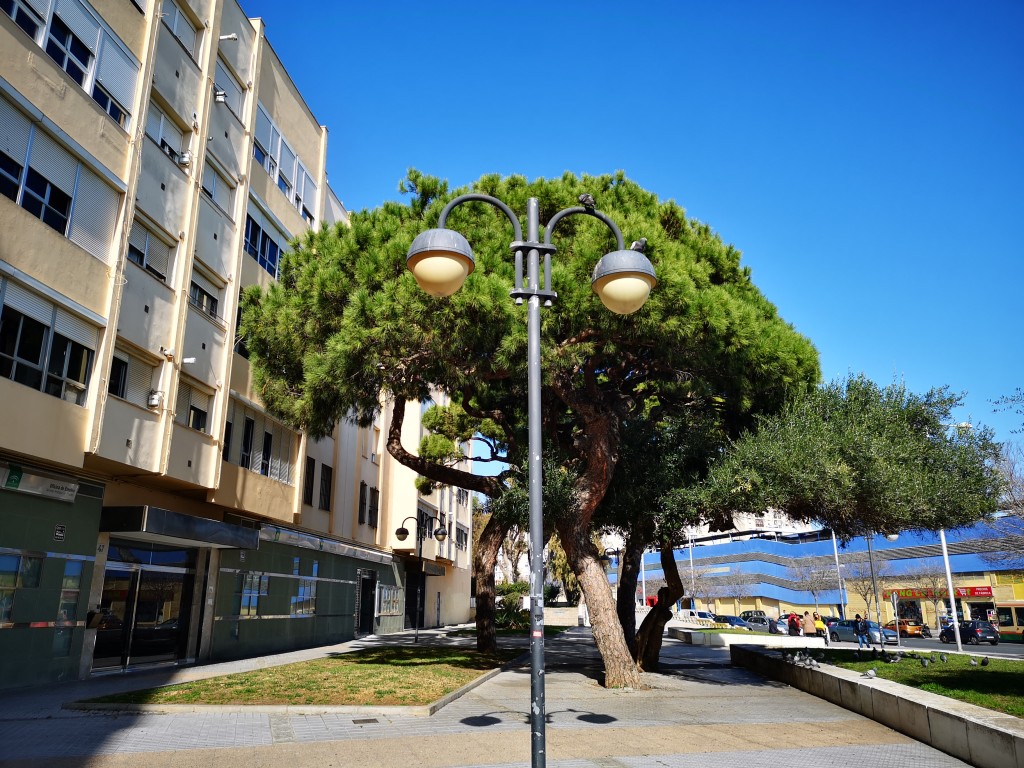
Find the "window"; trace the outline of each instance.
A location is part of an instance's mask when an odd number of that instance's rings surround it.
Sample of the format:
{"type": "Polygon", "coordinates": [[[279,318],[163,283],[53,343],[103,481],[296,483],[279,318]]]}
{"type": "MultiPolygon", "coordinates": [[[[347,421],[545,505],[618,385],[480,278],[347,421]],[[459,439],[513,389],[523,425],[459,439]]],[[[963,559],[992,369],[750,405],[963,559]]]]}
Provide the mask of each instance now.
{"type": "MultiPolygon", "coordinates": [[[[316,592],[316,578],[318,574],[318,562],[313,560],[312,569],[312,578],[299,578],[297,594],[291,597],[291,616],[315,614],[316,592]]],[[[300,575],[300,558],[294,558],[293,575],[300,575]]]]}
{"type": "Polygon", "coordinates": [[[319,500],[319,507],[321,510],[330,511],[331,507],[332,485],[332,468],[324,463],[321,467],[321,476],[319,500]]]}
{"type": "Polygon", "coordinates": [[[259,616],[258,608],[259,598],[268,595],[268,586],[269,579],[266,575],[254,572],[239,573],[238,591],[239,603],[238,616],[259,616]]]}
{"type": "Polygon", "coordinates": [[[455,541],[457,550],[465,550],[468,548],[469,534],[469,529],[460,524],[456,524],[456,531],[455,541]]]}
{"type": "Polygon", "coordinates": [[[190,284],[189,295],[190,304],[211,317],[215,318],[219,318],[218,311],[219,300],[213,293],[214,287],[200,276],[195,274],[190,284]]]}
{"type": "Polygon", "coordinates": [[[311,176],[300,161],[297,165],[294,204],[303,219],[310,227],[314,226],[314,218],[312,212],[316,207],[317,188],[311,176]]]}
{"type": "Polygon", "coordinates": [[[314,224],[313,211],[317,209],[317,187],[308,171],[298,159],[296,154],[284,138],[261,103],[258,107],[254,137],[253,156],[256,161],[270,176],[310,227],[314,224]]]}
{"type": "Polygon", "coordinates": [[[313,487],[315,472],[315,466],[316,462],[314,458],[307,456],[306,460],[305,471],[303,486],[303,503],[311,506],[313,503],[313,487]]]}
{"type": "Polygon", "coordinates": [[[12,621],[13,608],[17,597],[17,590],[38,588],[43,561],[42,557],[11,555],[0,555],[0,622],[8,622],[12,621]]]}
{"type": "Polygon", "coordinates": [[[195,59],[197,54],[197,27],[172,0],[163,0],[163,22],[179,41],[191,58],[195,59]]]}
{"type": "Polygon", "coordinates": [[[111,259],[110,247],[121,195],[90,169],[4,99],[0,97],[0,134],[4,147],[0,154],[0,192],[47,225],[105,262],[111,259]]]}
{"type": "Polygon", "coordinates": [[[280,252],[280,246],[251,215],[247,215],[244,243],[245,250],[270,274],[276,278],[278,274],[278,267],[280,252]]]}
{"type": "Polygon", "coordinates": [[[254,419],[246,417],[244,422],[242,444],[239,465],[247,469],[251,468],[251,462],[255,424],[254,419]]]}
{"type": "Polygon", "coordinates": [[[208,163],[204,167],[202,179],[202,190],[204,194],[226,212],[230,214],[234,197],[234,189],[223,174],[208,163]]]}
{"type": "Polygon", "coordinates": [[[378,488],[371,488],[369,492],[368,525],[375,530],[378,526],[379,516],[379,503],[380,493],[378,488]]]}
{"type": "Polygon", "coordinates": [[[78,405],[84,405],[87,385],[91,367],[93,351],[81,344],[66,338],[60,334],[54,334],[47,371],[46,393],[78,405]]]}
{"type": "Polygon", "coordinates": [[[25,0],[0,0],[0,8],[15,21],[17,25],[36,41],[44,22],[25,0]]]}
{"type": "Polygon", "coordinates": [[[36,170],[30,167],[27,174],[21,204],[23,208],[31,213],[62,235],[66,235],[71,205],[71,196],[57,187],[36,170]]]}
{"type": "Polygon", "coordinates": [[[145,269],[160,280],[165,280],[169,267],[173,248],[159,238],[143,223],[136,216],[129,234],[127,253],[128,260],[145,269]]]}
{"type": "Polygon", "coordinates": [[[230,461],[230,451],[233,423],[229,420],[225,424],[223,440],[222,456],[222,460],[226,462],[230,461]]]}
{"type": "Polygon", "coordinates": [[[83,568],[83,562],[79,560],[67,560],[65,563],[60,598],[56,613],[55,630],[52,653],[54,657],[65,657],[70,655],[74,624],[77,620],[83,568]]]}
{"type": "Polygon", "coordinates": [[[263,443],[263,447],[261,456],[260,473],[265,476],[269,476],[271,463],[271,459],[273,447],[273,434],[270,432],[264,432],[263,443]]]}
{"type": "Polygon", "coordinates": [[[48,55],[73,79],[80,85],[84,85],[92,59],[92,55],[87,45],[74,34],[59,16],[54,15],[51,22],[48,40],[45,49],[48,55]]]}
{"type": "Polygon", "coordinates": [[[115,356],[112,360],[110,374],[108,382],[108,393],[117,397],[124,399],[127,394],[128,370],[128,361],[115,356]]]}
{"type": "Polygon", "coordinates": [[[0,376],[79,405],[83,405],[91,372],[97,330],[14,283],[7,282],[4,289],[4,305],[0,314],[0,376]]]}
{"type": "Polygon", "coordinates": [[[367,502],[368,485],[364,482],[360,482],[359,491],[358,522],[360,524],[366,524],[367,502]]]}
{"type": "Polygon", "coordinates": [[[126,108],[122,107],[106,89],[101,84],[97,83],[93,87],[92,95],[94,100],[104,111],[122,127],[127,127],[128,112],[126,108]]]}
{"type": "Polygon", "coordinates": [[[183,131],[157,106],[155,102],[151,102],[146,122],[146,133],[164,152],[170,158],[176,163],[181,163],[181,154],[187,145],[183,131]]]}
{"type": "Polygon", "coordinates": [[[248,360],[250,354],[240,330],[242,319],[242,306],[240,301],[237,309],[236,318],[236,324],[234,346],[234,351],[242,357],[248,360]]]}
{"type": "Polygon", "coordinates": [[[204,392],[191,385],[183,382],[179,384],[175,420],[180,424],[200,432],[206,432],[208,415],[210,407],[210,396],[204,392]]]}

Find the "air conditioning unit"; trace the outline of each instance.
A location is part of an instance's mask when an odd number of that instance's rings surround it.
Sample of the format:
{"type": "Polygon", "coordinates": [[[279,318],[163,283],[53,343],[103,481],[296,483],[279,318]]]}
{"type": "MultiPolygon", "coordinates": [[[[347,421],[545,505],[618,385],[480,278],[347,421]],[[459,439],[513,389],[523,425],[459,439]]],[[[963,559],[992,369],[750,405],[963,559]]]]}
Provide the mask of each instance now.
{"type": "Polygon", "coordinates": [[[214,99],[216,103],[225,103],[227,100],[227,95],[225,91],[217,88],[214,92],[214,99]]]}
{"type": "Polygon", "coordinates": [[[192,155],[191,151],[183,151],[179,156],[177,160],[178,165],[182,167],[189,167],[192,162],[192,155]]]}

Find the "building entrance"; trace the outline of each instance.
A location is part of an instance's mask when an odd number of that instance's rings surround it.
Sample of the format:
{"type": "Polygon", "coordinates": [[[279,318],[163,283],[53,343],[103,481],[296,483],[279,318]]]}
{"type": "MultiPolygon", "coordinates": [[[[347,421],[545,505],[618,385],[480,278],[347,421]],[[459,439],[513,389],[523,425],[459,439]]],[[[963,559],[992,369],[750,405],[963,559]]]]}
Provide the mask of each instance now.
{"type": "Polygon", "coordinates": [[[122,669],[138,665],[177,661],[186,657],[196,549],[165,549],[153,544],[112,541],[106,569],[100,607],[89,615],[88,626],[97,630],[97,635],[92,667],[94,671],[122,669]]]}

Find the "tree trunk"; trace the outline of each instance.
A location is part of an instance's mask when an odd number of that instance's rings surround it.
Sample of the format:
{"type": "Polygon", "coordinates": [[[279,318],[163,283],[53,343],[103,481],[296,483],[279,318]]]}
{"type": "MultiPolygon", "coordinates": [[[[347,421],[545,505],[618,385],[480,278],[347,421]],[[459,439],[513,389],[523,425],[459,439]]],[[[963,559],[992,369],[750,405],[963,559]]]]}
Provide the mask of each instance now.
{"type": "Polygon", "coordinates": [[[491,653],[497,650],[495,626],[495,570],[498,553],[507,530],[493,513],[481,533],[474,556],[474,577],[476,585],[476,611],[477,651],[491,653]]]}
{"type": "Polygon", "coordinates": [[[685,594],[674,555],[674,551],[670,542],[663,541],[660,550],[661,563],[666,585],[659,590],[657,603],[646,616],[637,634],[635,644],[635,657],[641,669],[650,672],[656,672],[659,667],[660,652],[663,641],[664,627],[673,615],[672,606],[685,594]]]}
{"type": "Polygon", "coordinates": [[[617,613],[626,643],[632,653],[635,649],[636,619],[636,588],[640,572],[640,561],[643,554],[643,545],[635,539],[632,533],[627,537],[624,550],[621,554],[621,567],[618,576],[616,593],[617,613]]]}
{"type": "Polygon", "coordinates": [[[605,688],[644,688],[641,673],[627,646],[617,617],[615,601],[612,597],[606,574],[600,564],[596,548],[590,538],[589,524],[584,527],[579,525],[580,518],[576,515],[559,522],[557,527],[567,556],[578,579],[586,601],[591,621],[594,639],[605,666],[605,688]]]}

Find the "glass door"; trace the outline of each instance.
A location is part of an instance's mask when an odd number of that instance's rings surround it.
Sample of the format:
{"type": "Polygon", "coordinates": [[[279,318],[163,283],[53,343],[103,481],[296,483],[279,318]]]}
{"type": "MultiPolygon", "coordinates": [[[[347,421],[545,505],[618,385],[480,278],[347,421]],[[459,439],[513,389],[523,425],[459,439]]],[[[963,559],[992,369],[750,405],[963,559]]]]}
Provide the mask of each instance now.
{"type": "Polygon", "coordinates": [[[99,610],[90,612],[88,618],[88,627],[97,630],[93,661],[93,669],[105,669],[122,667],[125,663],[131,610],[134,606],[135,583],[137,573],[129,569],[108,567],[105,572],[103,591],[99,610]]]}
{"type": "Polygon", "coordinates": [[[185,573],[142,570],[139,576],[128,658],[128,664],[143,664],[177,660],[181,656],[187,636],[186,623],[183,613],[186,608],[184,596],[191,592],[191,579],[185,573]]]}

